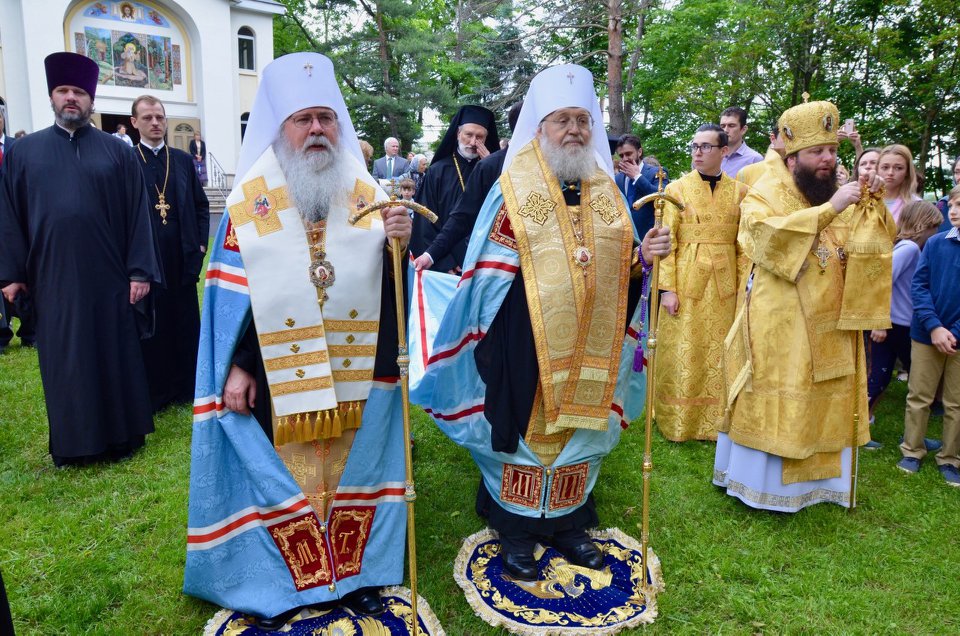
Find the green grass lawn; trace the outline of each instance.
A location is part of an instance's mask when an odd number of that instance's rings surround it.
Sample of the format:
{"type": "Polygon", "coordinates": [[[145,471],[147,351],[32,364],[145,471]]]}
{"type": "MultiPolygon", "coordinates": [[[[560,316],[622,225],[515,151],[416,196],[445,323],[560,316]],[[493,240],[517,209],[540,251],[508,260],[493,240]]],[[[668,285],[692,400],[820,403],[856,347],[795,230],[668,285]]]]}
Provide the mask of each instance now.
{"type": "MultiPolygon", "coordinates": [[[[791,516],[751,510],[711,485],[713,444],[703,443],[672,444],[655,435],[650,544],[662,561],[666,589],[659,597],[660,616],[654,624],[633,633],[749,634],[753,633],[960,634],[960,492],[945,486],[930,457],[916,476],[906,476],[896,469],[905,385],[896,381],[879,409],[875,437],[885,444],[881,451],[861,454],[860,507],[852,514],[836,506],[820,505],[791,516]]],[[[181,594],[185,549],[191,421],[188,407],[169,409],[156,418],[156,431],[133,460],[118,464],[56,470],[47,454],[47,426],[35,351],[20,349],[16,342],[0,360],[0,561],[18,634],[198,634],[217,608],[181,594]]],[[[415,412],[419,587],[450,636],[500,634],[473,615],[452,577],[452,566],[462,539],[484,526],[472,510],[478,473],[468,455],[440,434],[421,411],[415,412]]],[[[641,485],[642,423],[636,422],[606,462],[595,492],[602,523],[639,536],[641,485]]],[[[931,436],[939,437],[941,420],[931,422],[931,436]]]]}

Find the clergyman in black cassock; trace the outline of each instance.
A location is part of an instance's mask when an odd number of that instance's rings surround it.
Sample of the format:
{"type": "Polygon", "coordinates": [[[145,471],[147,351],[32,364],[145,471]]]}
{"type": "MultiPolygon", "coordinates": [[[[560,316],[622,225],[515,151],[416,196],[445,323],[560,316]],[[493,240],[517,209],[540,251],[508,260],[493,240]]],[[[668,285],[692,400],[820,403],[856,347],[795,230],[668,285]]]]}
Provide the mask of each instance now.
{"type": "Polygon", "coordinates": [[[152,282],[161,280],[149,218],[144,179],[129,145],[88,125],[99,69],[89,58],[70,53],[54,53],[44,61],[57,124],[17,141],[6,158],[0,193],[0,281],[5,296],[27,289],[33,295],[40,369],[50,428],[50,452],[56,465],[125,457],[144,444],[145,435],[153,431],[152,416],[133,303],[142,301],[152,282]]]}
{"type": "MultiPolygon", "coordinates": [[[[495,152],[500,148],[494,113],[480,106],[468,105],[460,108],[452,120],[417,191],[414,200],[430,209],[438,215],[438,221],[432,224],[419,214],[415,219],[410,248],[413,254],[419,256],[430,246],[458,202],[475,167],[483,155],[495,152]],[[478,151],[478,146],[483,146],[487,152],[478,151]],[[483,129],[483,135],[478,134],[478,127],[483,129]]],[[[436,260],[431,268],[436,271],[457,271],[463,264],[467,242],[464,238],[451,247],[450,254],[436,260]]]]}
{"type": "MultiPolygon", "coordinates": [[[[508,148],[505,146],[479,161],[467,181],[464,192],[438,232],[422,254],[414,261],[418,271],[424,267],[429,268],[437,261],[449,255],[454,247],[468,240],[485,199],[493,185],[500,177],[508,148]]],[[[524,102],[520,101],[513,105],[508,113],[508,124],[512,133],[524,102]]]]}
{"type": "Polygon", "coordinates": [[[131,122],[140,134],[140,143],[134,148],[134,154],[143,171],[150,203],[148,208],[154,232],[157,237],[164,276],[164,285],[155,287],[152,292],[155,315],[154,335],[141,341],[154,413],[172,403],[193,402],[200,323],[200,315],[196,285],[201,271],[209,233],[209,202],[195,170],[192,157],[185,152],[165,145],[166,121],[163,103],[151,96],[141,96],[133,102],[131,122]]]}

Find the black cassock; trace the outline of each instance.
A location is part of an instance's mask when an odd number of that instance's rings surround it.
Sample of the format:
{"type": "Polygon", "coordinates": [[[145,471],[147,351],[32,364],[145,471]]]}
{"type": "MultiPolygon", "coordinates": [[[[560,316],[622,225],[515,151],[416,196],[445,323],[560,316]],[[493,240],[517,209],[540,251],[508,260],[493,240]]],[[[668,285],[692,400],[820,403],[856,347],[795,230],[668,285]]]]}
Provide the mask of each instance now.
{"type": "MultiPolygon", "coordinates": [[[[416,256],[421,255],[431,244],[444,225],[463,193],[465,185],[478,162],[477,158],[469,161],[454,150],[453,154],[431,164],[427,170],[415,197],[415,201],[427,207],[437,214],[439,220],[432,225],[424,216],[415,215],[411,240],[411,252],[416,256]]],[[[462,267],[468,241],[464,238],[453,245],[448,255],[437,259],[431,269],[437,271],[447,272],[456,267],[462,267]]]]}
{"type": "Polygon", "coordinates": [[[204,255],[199,248],[208,244],[209,224],[209,203],[195,171],[192,158],[183,151],[165,146],[156,154],[149,148],[140,144],[133,152],[143,169],[149,200],[149,212],[158,242],[165,283],[151,290],[155,312],[155,328],[153,336],[141,341],[152,406],[155,412],[172,402],[193,402],[200,318],[196,284],[202,267],[204,255]],[[168,208],[165,225],[156,206],[159,201],[159,192],[163,192],[168,208]],[[167,155],[169,151],[169,176],[167,176],[167,155]]]}
{"type": "Polygon", "coordinates": [[[147,208],[144,179],[131,148],[117,138],[86,125],[72,135],[56,125],[21,139],[7,154],[0,197],[0,282],[26,282],[34,298],[40,367],[50,428],[50,451],[58,465],[126,453],[142,445],[145,435],[153,431],[151,408],[133,308],[129,301],[130,280],[160,281],[160,275],[147,208]]]}

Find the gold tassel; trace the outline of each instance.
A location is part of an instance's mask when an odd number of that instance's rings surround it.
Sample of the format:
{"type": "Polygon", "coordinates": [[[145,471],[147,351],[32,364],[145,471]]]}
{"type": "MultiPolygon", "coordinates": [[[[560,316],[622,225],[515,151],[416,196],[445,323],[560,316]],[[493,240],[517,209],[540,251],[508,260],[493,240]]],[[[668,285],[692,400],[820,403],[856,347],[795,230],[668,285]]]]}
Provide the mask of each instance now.
{"type": "Polygon", "coordinates": [[[311,442],[316,439],[315,434],[315,426],[310,422],[310,413],[304,413],[304,442],[311,442]]]}
{"type": "Polygon", "coordinates": [[[356,427],[358,430],[361,426],[362,422],[363,407],[365,403],[361,401],[356,403],[356,415],[355,417],[356,427]]]}
{"type": "Polygon", "coordinates": [[[274,433],[274,445],[278,447],[282,447],[286,442],[284,427],[284,418],[280,418],[277,423],[276,429],[274,433]]]}
{"type": "Polygon", "coordinates": [[[344,425],[346,430],[349,430],[355,428],[354,424],[355,420],[355,415],[353,407],[353,403],[347,403],[345,408],[344,425]]]}
{"type": "Polygon", "coordinates": [[[330,415],[329,410],[324,411],[323,424],[323,431],[322,435],[323,439],[329,439],[332,427],[332,423],[330,415]]]}
{"type": "Polygon", "coordinates": [[[339,412],[339,409],[335,409],[334,412],[333,423],[332,421],[333,426],[331,432],[331,437],[340,437],[342,434],[342,423],[339,412]]]}
{"type": "Polygon", "coordinates": [[[302,420],[300,412],[298,413],[296,419],[294,427],[294,438],[298,443],[302,443],[304,440],[304,429],[302,420]]]}

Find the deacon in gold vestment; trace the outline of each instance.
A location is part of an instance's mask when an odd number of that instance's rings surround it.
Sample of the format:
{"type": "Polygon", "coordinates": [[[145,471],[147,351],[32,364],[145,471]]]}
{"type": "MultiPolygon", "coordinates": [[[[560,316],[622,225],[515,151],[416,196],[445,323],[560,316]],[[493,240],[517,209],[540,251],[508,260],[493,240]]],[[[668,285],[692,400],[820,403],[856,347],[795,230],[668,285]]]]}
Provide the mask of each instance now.
{"type": "Polygon", "coordinates": [[[881,183],[875,178],[837,188],[835,180],[838,110],[830,102],[815,102],[788,109],[779,120],[787,154],[783,163],[773,162],[748,193],[741,206],[739,242],[754,265],[752,289],[725,342],[724,372],[732,405],[730,421],[718,437],[714,482],[752,507],[791,512],[815,503],[830,502],[849,507],[855,412],[864,418],[854,442],[859,446],[870,439],[866,416],[866,382],[861,330],[878,320],[881,311],[889,309],[890,288],[887,284],[895,226],[891,217],[878,203],[881,183]]]}
{"type": "Polygon", "coordinates": [[[676,240],[671,254],[661,262],[660,289],[664,291],[662,302],[664,309],[658,331],[658,381],[656,387],[656,420],[661,433],[671,441],[715,440],[724,416],[726,404],[721,367],[723,340],[734,320],[739,292],[745,288],[746,262],[736,242],[741,200],[747,188],[724,173],[719,166],[728,149],[726,133],[716,124],[706,124],[698,129],[691,145],[694,170],[668,186],[666,192],[685,204],[683,212],[668,202],[665,207],[663,224],[674,230],[676,240]]]}

